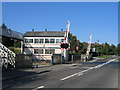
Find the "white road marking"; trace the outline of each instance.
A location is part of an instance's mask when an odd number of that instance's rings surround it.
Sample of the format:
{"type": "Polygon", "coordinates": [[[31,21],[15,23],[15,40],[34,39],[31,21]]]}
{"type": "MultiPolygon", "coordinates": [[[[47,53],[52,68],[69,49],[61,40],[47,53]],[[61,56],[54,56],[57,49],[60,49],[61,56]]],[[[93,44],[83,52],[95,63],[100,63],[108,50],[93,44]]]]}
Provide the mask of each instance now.
{"type": "Polygon", "coordinates": [[[34,89],[31,90],[37,90],[41,88],[44,88],[44,86],[39,86],[41,87],[38,87],[34,89]]]}
{"type": "Polygon", "coordinates": [[[83,73],[78,73],[78,77],[79,76],[83,75],[83,73]]]}
{"type": "Polygon", "coordinates": [[[94,68],[100,68],[101,67],[114,61],[116,61],[116,59],[111,59],[113,60],[109,60],[108,62],[95,66],[94,68]]]}
{"type": "Polygon", "coordinates": [[[79,68],[77,67],[69,67],[72,68],[79,68]]]}
{"type": "Polygon", "coordinates": [[[90,67],[81,67],[84,68],[92,68],[90,67]]]}
{"type": "Polygon", "coordinates": [[[74,74],[61,79],[59,80],[65,80],[72,77],[76,75],[78,75],[78,73],[76,73],[74,74]]]}
{"type": "Polygon", "coordinates": [[[87,61],[90,62],[94,62],[98,60],[93,60],[91,61],[87,61]]]}
{"type": "Polygon", "coordinates": [[[77,75],[80,76],[84,74],[82,73],[84,73],[95,68],[99,68],[114,61],[116,61],[116,59],[111,59],[113,60],[109,60],[108,62],[101,64],[98,65],[94,67],[91,67],[87,69],[77,73],[71,75],[61,79],[59,80],[65,80],[77,75]]]}

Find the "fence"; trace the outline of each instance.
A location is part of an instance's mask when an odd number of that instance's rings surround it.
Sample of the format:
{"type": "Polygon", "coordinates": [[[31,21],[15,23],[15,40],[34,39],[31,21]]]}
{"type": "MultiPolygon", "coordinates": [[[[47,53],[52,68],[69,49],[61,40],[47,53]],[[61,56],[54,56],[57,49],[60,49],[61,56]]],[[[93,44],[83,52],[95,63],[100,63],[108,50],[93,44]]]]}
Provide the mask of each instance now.
{"type": "Polygon", "coordinates": [[[52,64],[59,64],[63,62],[62,60],[61,62],[61,54],[53,54],[52,59],[52,64]]]}
{"type": "Polygon", "coordinates": [[[17,54],[16,57],[16,63],[15,64],[16,68],[32,68],[33,65],[32,56],[31,54],[17,54]]]}
{"type": "Polygon", "coordinates": [[[16,57],[16,65],[15,63],[16,68],[20,68],[18,69],[23,68],[33,68],[35,65],[35,67],[39,65],[50,65],[52,62],[52,60],[50,60],[47,58],[43,58],[43,56],[41,55],[35,55],[37,56],[30,54],[17,54],[16,57]]]}
{"type": "Polygon", "coordinates": [[[81,55],[79,54],[70,54],[70,59],[68,60],[75,61],[80,60],[81,59],[81,55]]]}

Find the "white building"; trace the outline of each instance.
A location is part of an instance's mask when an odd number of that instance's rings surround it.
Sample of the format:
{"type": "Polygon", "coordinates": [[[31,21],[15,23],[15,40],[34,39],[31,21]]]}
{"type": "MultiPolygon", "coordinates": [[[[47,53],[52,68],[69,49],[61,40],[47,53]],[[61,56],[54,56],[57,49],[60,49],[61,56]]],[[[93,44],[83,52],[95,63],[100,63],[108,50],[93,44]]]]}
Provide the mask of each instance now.
{"type": "Polygon", "coordinates": [[[24,53],[27,54],[33,54],[34,58],[34,59],[43,60],[52,60],[52,55],[55,54],[61,54],[63,53],[67,56],[63,57],[67,59],[66,60],[68,59],[69,51],[70,50],[64,50],[62,51],[60,47],[61,44],[60,43],[64,41],[65,31],[30,31],[32,32],[27,32],[23,35],[24,39],[24,53]]]}

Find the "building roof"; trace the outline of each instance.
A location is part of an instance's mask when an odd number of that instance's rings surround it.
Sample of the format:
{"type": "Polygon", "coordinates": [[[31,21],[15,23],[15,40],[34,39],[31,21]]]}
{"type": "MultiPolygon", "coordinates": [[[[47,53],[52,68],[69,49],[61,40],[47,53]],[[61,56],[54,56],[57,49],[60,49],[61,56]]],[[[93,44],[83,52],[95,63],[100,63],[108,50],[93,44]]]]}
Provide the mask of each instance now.
{"type": "Polygon", "coordinates": [[[3,36],[13,38],[22,40],[23,39],[22,35],[23,37],[23,34],[19,32],[11,30],[12,29],[5,28],[7,29],[2,29],[2,26],[0,26],[0,35],[3,36]]]}
{"type": "Polygon", "coordinates": [[[33,31],[29,32],[27,32],[22,36],[27,37],[64,37],[65,31],[33,31]]]}

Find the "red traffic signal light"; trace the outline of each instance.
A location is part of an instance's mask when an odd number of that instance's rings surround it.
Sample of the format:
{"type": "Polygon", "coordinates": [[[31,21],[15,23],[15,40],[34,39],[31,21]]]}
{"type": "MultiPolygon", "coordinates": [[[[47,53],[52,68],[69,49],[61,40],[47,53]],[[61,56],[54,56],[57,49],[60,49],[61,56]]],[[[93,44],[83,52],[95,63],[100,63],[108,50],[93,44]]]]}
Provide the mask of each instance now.
{"type": "Polygon", "coordinates": [[[69,44],[67,43],[63,43],[59,46],[61,46],[61,48],[63,48],[67,49],[69,46],[69,44]]]}

